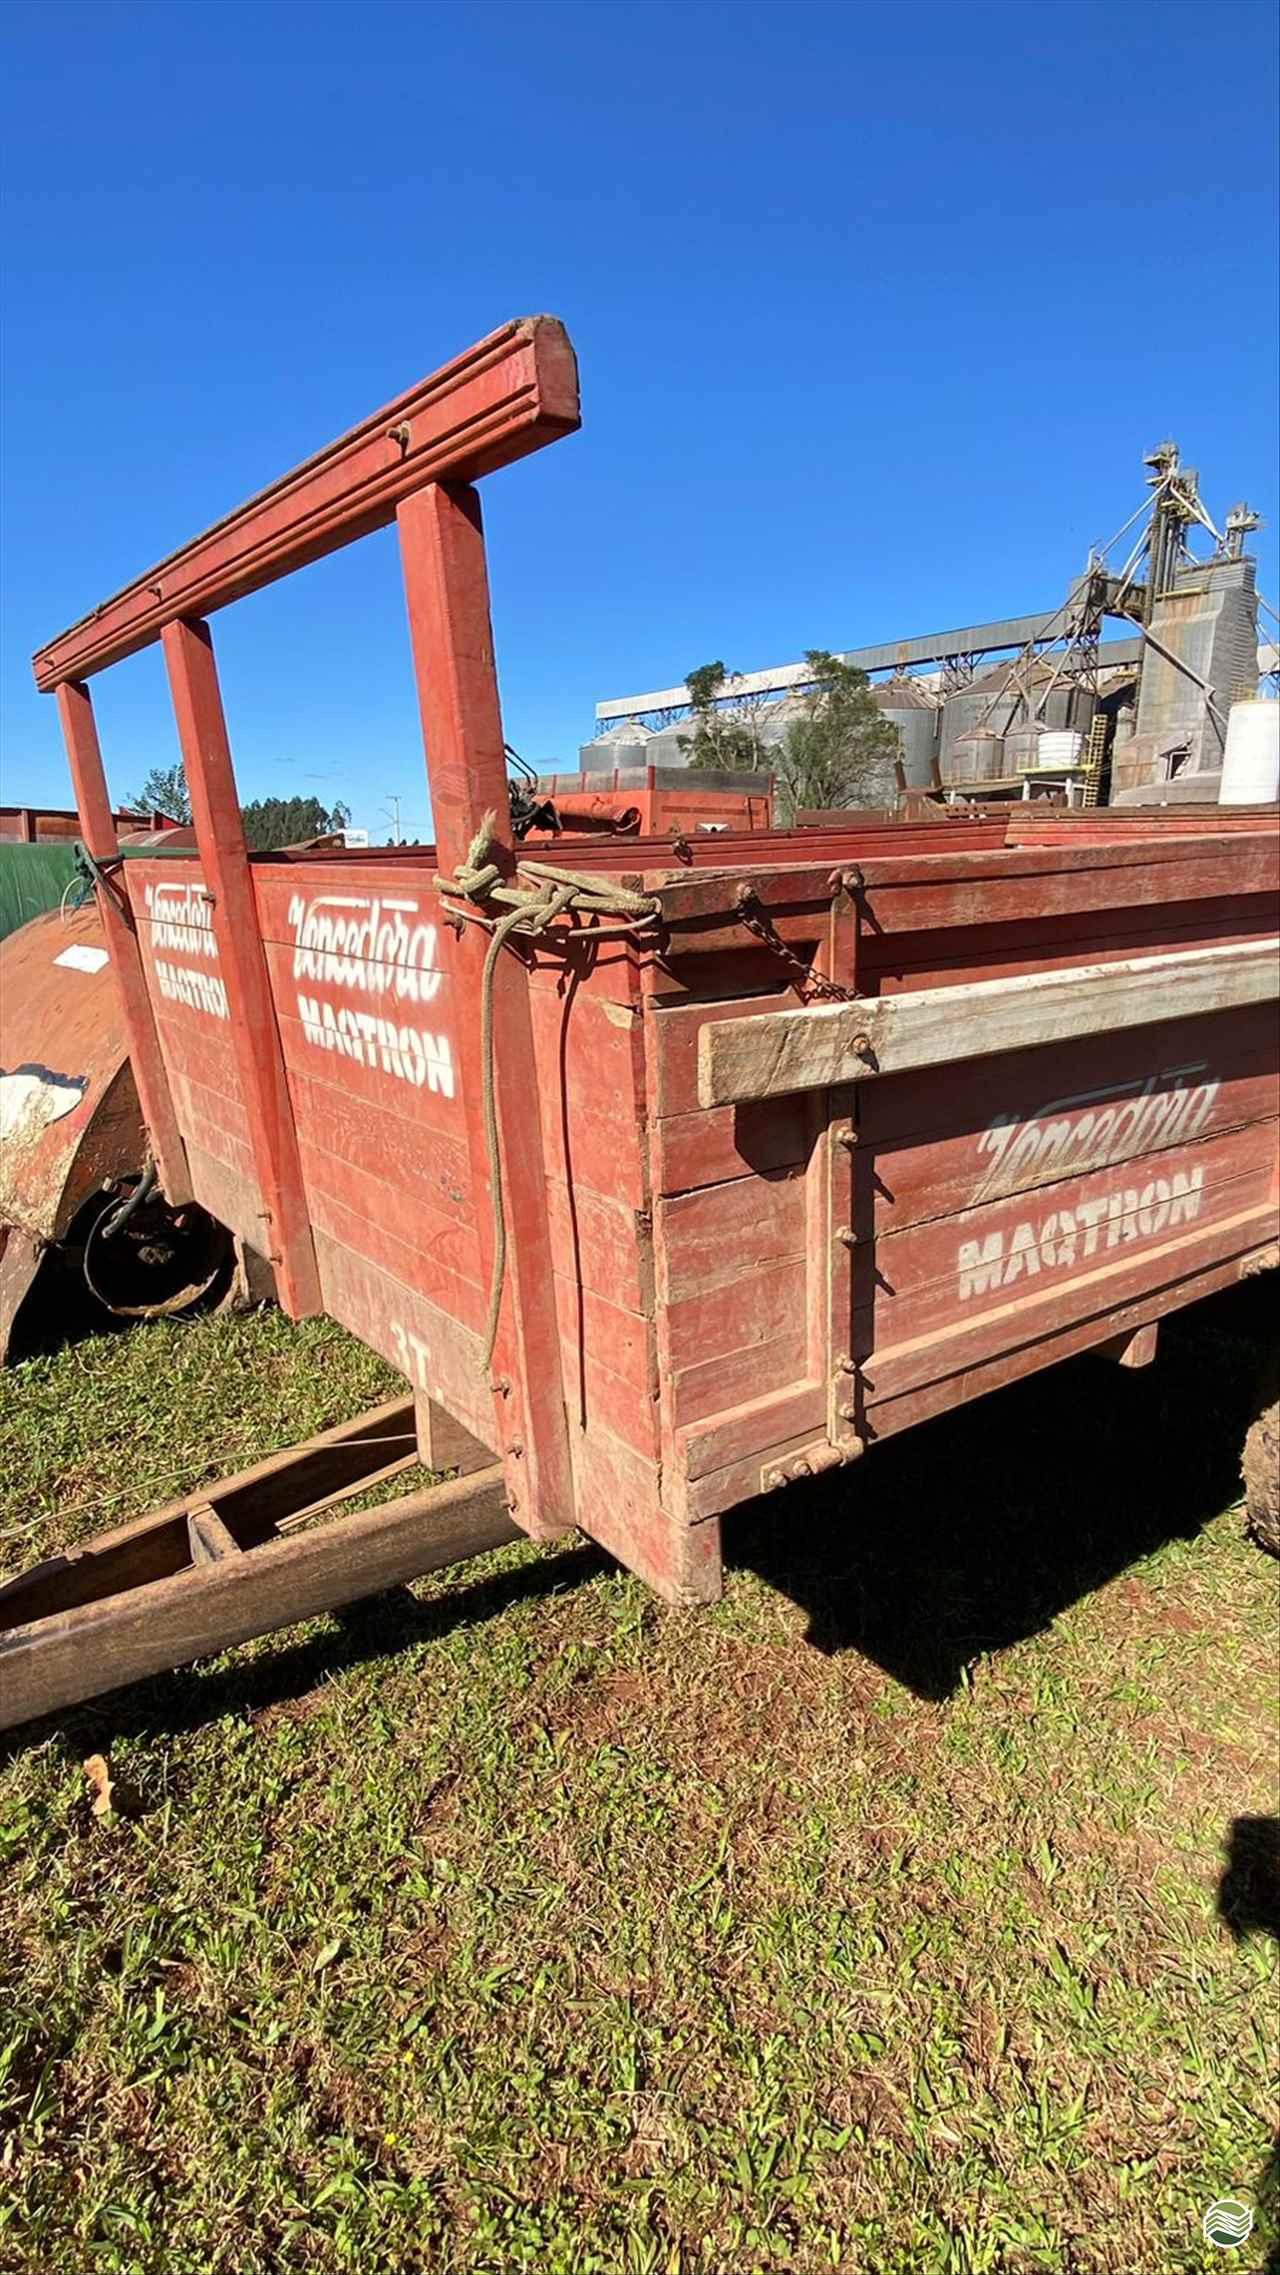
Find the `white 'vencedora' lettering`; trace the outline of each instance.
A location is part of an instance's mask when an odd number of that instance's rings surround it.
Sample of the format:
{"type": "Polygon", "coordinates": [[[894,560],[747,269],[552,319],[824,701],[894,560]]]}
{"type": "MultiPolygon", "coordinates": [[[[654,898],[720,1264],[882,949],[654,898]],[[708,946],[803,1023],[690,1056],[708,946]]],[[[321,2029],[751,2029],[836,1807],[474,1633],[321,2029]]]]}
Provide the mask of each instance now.
{"type": "Polygon", "coordinates": [[[212,905],[201,886],[162,883],[145,887],[145,901],[155,948],[216,960],[217,948],[213,930],[212,905]]]}
{"type": "Polygon", "coordinates": [[[957,1251],[958,1291],[961,1302],[1000,1291],[1043,1272],[1068,1268],[1122,1244],[1151,1237],[1199,1217],[1204,1189],[1204,1167],[1196,1166],[1097,1197],[1083,1197],[1070,1208],[1060,1207],[1038,1220],[1027,1220],[960,1243],[957,1251]]]}
{"type": "Polygon", "coordinates": [[[433,1000],[443,976],[436,960],[437,932],[435,925],[421,921],[417,901],[328,895],[311,902],[296,894],[289,902],[288,919],[294,935],[293,976],[374,994],[393,993],[398,999],[420,1004],[433,1000]]]}
{"type": "Polygon", "coordinates": [[[298,995],[298,1009],[307,1041],[317,1048],[340,1053],[420,1087],[424,1085],[451,1098],[454,1094],[454,1071],[449,1040],[411,1026],[402,1026],[368,1012],[298,995]]]}
{"type": "MultiPolygon", "coordinates": [[[[437,995],[443,976],[437,962],[437,929],[423,920],[415,900],[329,895],[310,901],[297,894],[289,900],[288,919],[293,935],[293,977],[415,1005],[427,1004],[437,995]]],[[[449,1037],[345,1004],[336,1007],[322,998],[298,992],[297,1007],[307,1042],[317,1049],[338,1052],[410,1084],[453,1098],[456,1084],[449,1037]]]]}
{"type": "Polygon", "coordinates": [[[1025,1119],[1003,1114],[993,1121],[978,1142],[978,1153],[989,1161],[972,1194],[974,1205],[1169,1146],[1191,1143],[1207,1125],[1221,1086],[1217,1079],[1204,1079],[1207,1070],[1202,1063],[1150,1076],[1138,1094],[1126,1097],[1114,1089],[1049,1102],[1025,1119]]]}
{"type": "Polygon", "coordinates": [[[146,884],[145,895],[154,968],[160,993],[168,1000],[226,1021],[229,1009],[224,981],[217,974],[171,960],[173,953],[217,961],[211,902],[200,885],[146,884]]]}

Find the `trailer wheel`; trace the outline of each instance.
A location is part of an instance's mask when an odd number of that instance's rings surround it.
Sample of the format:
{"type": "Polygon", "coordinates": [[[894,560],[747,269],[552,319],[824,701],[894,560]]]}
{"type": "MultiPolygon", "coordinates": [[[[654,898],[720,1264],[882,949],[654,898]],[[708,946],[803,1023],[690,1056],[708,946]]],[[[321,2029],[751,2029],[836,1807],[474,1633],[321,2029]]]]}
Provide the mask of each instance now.
{"type": "Polygon", "coordinates": [[[1254,1421],[1245,1439],[1242,1462],[1248,1531],[1256,1543],[1271,1555],[1280,1557],[1280,1402],[1275,1402],[1254,1421]]]}

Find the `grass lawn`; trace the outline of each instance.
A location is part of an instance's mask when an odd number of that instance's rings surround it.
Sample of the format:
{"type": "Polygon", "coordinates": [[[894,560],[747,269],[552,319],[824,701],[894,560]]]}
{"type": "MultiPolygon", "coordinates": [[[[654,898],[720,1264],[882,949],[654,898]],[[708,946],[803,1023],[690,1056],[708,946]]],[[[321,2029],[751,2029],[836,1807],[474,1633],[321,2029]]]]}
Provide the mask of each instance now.
{"type": "MultiPolygon", "coordinates": [[[[1176,1324],[1146,1375],[1083,1361],[932,1424],[841,1477],[779,1496],[729,1527],[730,1585],[714,1612],[672,1615],[588,1546],[503,1549],[453,1582],[442,1576],[20,1734],[0,1759],[0,2269],[280,2275],[281,2270],[654,2275],[856,2268],[870,2275],[1140,2275],[1265,2264],[1268,2216],[1239,2253],[1206,2245],[1199,2221],[1216,2195],[1265,2196],[1277,2020],[1275,1957],[1247,1871],[1220,1892],[1235,1825],[1275,1812],[1276,1567],[1243,1540],[1236,1471],[1245,1347],[1226,1311],[1176,1324]],[[136,1794],[136,1813],[94,1817],[82,1761],[99,1751],[136,1794]]],[[[393,1378],[334,1327],[257,1314],[85,1343],[0,1379],[0,1559],[10,1568],[393,1393],[393,1378]]]]}

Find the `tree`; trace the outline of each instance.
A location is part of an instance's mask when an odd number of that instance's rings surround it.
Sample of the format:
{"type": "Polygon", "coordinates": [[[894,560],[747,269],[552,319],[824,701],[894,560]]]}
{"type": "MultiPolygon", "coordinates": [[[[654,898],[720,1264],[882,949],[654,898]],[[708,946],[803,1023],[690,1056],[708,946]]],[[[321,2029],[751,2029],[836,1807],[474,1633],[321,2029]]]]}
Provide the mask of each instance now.
{"type": "Polygon", "coordinates": [[[340,803],[327,810],[316,797],[295,797],[286,799],[275,797],[252,801],[242,808],[242,820],[248,845],[255,850],[275,850],[311,839],[336,833],[350,821],[350,809],[340,803]]]}
{"type": "MultiPolygon", "coordinates": [[[[247,844],[251,850],[274,850],[338,832],[351,821],[350,809],[340,801],[327,810],[315,796],[293,798],[273,797],[251,801],[240,810],[247,844]]],[[[170,769],[153,768],[139,793],[127,802],[131,811],[160,812],[173,821],[189,824],[192,817],[184,765],[180,762],[170,769]]]]}
{"type": "Polygon", "coordinates": [[[722,660],[714,660],[691,671],[685,676],[695,725],[692,736],[679,738],[690,766],[757,771],[769,762],[761,731],[761,698],[733,696],[735,676],[728,674],[722,660]],[[724,707],[727,696],[733,708],[724,707]]]}
{"type": "Polygon", "coordinates": [[[126,800],[126,810],[138,813],[160,813],[172,821],[189,824],[191,820],[191,810],[184,765],[180,762],[169,768],[153,768],[138,793],[126,800]]]}
{"type": "Polygon", "coordinates": [[[844,807],[871,800],[901,749],[897,729],[883,717],[871,694],[867,675],[825,650],[805,652],[814,685],[771,756],[779,782],[781,819],[788,824],[797,809],[844,807]]]}

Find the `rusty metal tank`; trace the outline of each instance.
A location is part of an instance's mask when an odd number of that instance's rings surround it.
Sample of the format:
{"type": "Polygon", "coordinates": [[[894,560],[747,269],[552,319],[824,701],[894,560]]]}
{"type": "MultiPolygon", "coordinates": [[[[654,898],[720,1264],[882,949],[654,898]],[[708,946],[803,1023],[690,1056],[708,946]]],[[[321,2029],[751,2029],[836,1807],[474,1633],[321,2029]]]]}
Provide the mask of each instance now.
{"type": "Polygon", "coordinates": [[[229,1285],[234,1258],[230,1236],[199,1208],[173,1215],[145,1189],[146,1140],[103,929],[94,904],[39,915],[0,943],[0,1362],[21,1354],[38,1304],[56,1338],[74,1310],[88,1326],[190,1309],[229,1285]],[[118,1220],[130,1201],[127,1223],[118,1220]]]}

